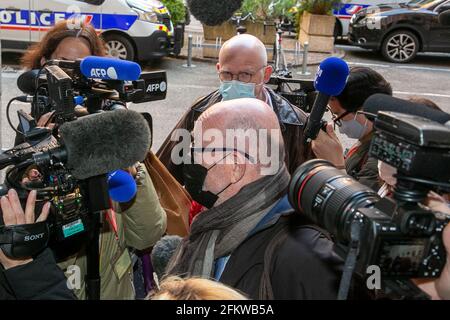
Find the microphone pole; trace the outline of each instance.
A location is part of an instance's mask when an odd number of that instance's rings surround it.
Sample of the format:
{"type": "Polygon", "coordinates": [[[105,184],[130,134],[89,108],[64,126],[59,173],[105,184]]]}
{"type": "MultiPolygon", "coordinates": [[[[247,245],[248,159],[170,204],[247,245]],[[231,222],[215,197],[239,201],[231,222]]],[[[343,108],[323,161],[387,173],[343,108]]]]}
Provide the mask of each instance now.
{"type": "Polygon", "coordinates": [[[102,225],[101,216],[103,211],[111,208],[106,174],[86,179],[85,182],[86,186],[87,202],[88,209],[90,213],[90,223],[86,246],[87,270],[85,281],[86,292],[88,300],[100,300],[101,287],[100,266],[100,246],[99,244],[100,232],[102,225]]]}

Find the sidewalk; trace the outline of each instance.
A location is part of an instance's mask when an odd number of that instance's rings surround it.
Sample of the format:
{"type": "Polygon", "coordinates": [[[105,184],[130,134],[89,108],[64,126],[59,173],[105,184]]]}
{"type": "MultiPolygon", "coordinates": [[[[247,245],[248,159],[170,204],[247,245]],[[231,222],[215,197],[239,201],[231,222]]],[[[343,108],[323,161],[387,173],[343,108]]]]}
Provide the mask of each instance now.
{"type": "MultiPolygon", "coordinates": [[[[203,48],[200,46],[204,44],[203,33],[203,27],[201,23],[192,16],[190,25],[186,26],[185,33],[185,44],[180,54],[179,58],[183,59],[187,58],[188,44],[188,39],[189,35],[193,35],[193,59],[198,61],[215,62],[218,60],[214,58],[203,58],[203,48]]],[[[302,65],[303,57],[302,48],[300,48],[294,35],[290,36],[286,34],[283,39],[283,46],[288,66],[294,68],[302,65]]],[[[331,56],[335,56],[341,58],[345,57],[345,51],[340,49],[335,49],[335,52],[331,53],[326,53],[308,52],[308,66],[312,66],[320,64],[321,61],[331,56]]],[[[208,50],[215,52],[217,56],[220,49],[221,43],[217,43],[208,45],[208,50]]],[[[267,47],[269,59],[271,60],[273,49],[273,47],[267,47]]]]}

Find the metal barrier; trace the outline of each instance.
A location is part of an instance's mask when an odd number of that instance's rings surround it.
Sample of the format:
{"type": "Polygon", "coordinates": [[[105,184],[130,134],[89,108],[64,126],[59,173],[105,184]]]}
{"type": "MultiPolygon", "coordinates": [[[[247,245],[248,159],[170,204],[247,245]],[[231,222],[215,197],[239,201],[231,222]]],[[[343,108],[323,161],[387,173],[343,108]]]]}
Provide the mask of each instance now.
{"type": "Polygon", "coordinates": [[[192,64],[193,46],[193,36],[190,34],[188,37],[188,48],[187,63],[183,65],[183,67],[188,68],[195,68],[196,66],[192,64]]]}

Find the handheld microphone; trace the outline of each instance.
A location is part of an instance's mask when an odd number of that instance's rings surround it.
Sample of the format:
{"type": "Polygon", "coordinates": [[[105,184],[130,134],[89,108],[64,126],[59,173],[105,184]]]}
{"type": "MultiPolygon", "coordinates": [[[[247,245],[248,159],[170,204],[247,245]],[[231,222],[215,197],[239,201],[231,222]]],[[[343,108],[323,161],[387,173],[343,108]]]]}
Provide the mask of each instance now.
{"type": "Polygon", "coordinates": [[[445,26],[450,26],[450,10],[449,10],[442,12],[439,16],[439,23],[445,26]]]}
{"type": "Polygon", "coordinates": [[[56,161],[64,163],[76,179],[81,180],[105,174],[123,168],[127,168],[144,159],[150,148],[151,135],[149,126],[143,116],[135,111],[127,110],[118,110],[86,116],[74,121],[65,123],[60,127],[59,132],[63,142],[63,146],[32,155],[33,160],[36,165],[45,165],[56,161]]]}
{"type": "Polygon", "coordinates": [[[390,112],[394,112],[417,116],[424,118],[443,124],[445,124],[450,121],[450,114],[432,108],[425,105],[420,104],[405,100],[393,97],[389,95],[383,94],[374,94],[366,100],[363,106],[363,111],[369,114],[377,115],[381,111],[390,112]]]}
{"type": "Polygon", "coordinates": [[[134,62],[110,58],[90,56],[83,59],[80,64],[80,70],[83,75],[88,78],[103,80],[135,81],[139,79],[142,71],[140,65],[134,62]]]}
{"type": "Polygon", "coordinates": [[[158,241],[155,245],[151,253],[151,259],[153,268],[159,279],[160,279],[164,276],[165,270],[177,248],[181,243],[183,239],[179,236],[174,236],[168,235],[170,236],[165,236],[158,241]]]}
{"type": "Polygon", "coordinates": [[[118,170],[108,174],[108,180],[107,178],[108,188],[110,198],[116,202],[121,203],[126,203],[132,200],[136,195],[137,191],[137,187],[136,183],[134,179],[128,172],[122,170],[118,170]]]}
{"type": "Polygon", "coordinates": [[[195,18],[204,24],[209,26],[213,26],[220,25],[231,18],[235,12],[241,8],[243,0],[228,0],[224,1],[210,0],[187,0],[187,4],[189,8],[189,10],[195,18]]]}
{"type": "Polygon", "coordinates": [[[340,95],[345,88],[350,72],[350,70],[347,64],[344,60],[335,57],[331,57],[326,59],[320,64],[314,83],[315,88],[318,94],[314,103],[304,131],[304,135],[305,143],[309,143],[317,138],[319,132],[322,127],[322,119],[325,113],[330,97],[340,95]]]}

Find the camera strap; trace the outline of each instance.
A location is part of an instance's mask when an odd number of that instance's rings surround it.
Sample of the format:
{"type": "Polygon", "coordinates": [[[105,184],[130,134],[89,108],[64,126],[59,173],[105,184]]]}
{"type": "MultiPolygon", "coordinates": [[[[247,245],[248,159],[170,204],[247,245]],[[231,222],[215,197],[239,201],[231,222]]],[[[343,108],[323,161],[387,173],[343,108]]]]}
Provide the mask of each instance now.
{"type": "Polygon", "coordinates": [[[357,260],[359,252],[360,242],[360,237],[362,226],[362,222],[359,220],[353,220],[351,227],[351,241],[349,247],[349,251],[345,262],[343,274],[341,280],[337,300],[347,300],[349,292],[351,286],[352,278],[356,265],[357,260]]]}
{"type": "Polygon", "coordinates": [[[106,220],[109,224],[113,231],[115,235],[116,240],[119,240],[118,233],[118,228],[116,218],[116,212],[112,209],[108,209],[110,210],[105,210],[105,214],[106,220]]]}
{"type": "Polygon", "coordinates": [[[47,222],[38,222],[40,223],[22,225],[8,226],[4,226],[0,227],[0,247],[6,256],[15,259],[20,259],[34,257],[47,247],[49,239],[49,228],[47,222]]]}

